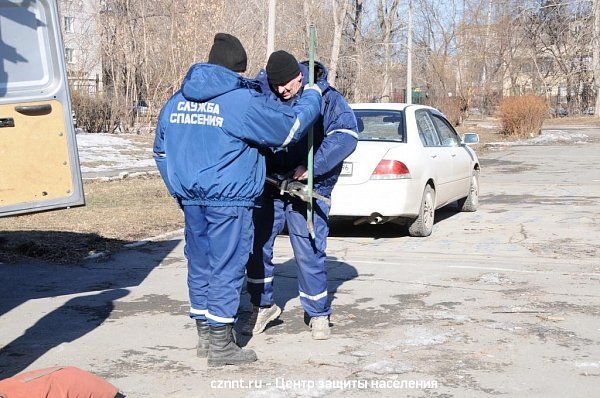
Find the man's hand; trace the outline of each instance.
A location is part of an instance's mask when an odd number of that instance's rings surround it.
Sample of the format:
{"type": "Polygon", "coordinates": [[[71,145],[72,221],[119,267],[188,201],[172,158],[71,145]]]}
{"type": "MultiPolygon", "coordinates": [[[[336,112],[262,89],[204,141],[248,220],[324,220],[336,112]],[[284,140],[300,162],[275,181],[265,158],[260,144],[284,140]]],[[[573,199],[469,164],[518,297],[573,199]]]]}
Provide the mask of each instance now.
{"type": "Polygon", "coordinates": [[[296,168],[294,171],[293,179],[298,180],[306,180],[308,177],[308,172],[306,168],[302,165],[301,165],[297,167],[296,168]]]}

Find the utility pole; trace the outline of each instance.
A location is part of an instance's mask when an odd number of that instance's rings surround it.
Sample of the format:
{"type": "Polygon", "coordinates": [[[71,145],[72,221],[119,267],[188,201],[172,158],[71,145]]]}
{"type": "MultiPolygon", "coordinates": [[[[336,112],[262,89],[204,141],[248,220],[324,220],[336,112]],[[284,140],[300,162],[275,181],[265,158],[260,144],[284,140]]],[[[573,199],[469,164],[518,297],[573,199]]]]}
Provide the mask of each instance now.
{"type": "MultiPolygon", "coordinates": [[[[487,68],[488,46],[490,36],[490,32],[492,15],[492,0],[489,0],[488,3],[487,19],[486,26],[486,31],[484,39],[483,52],[483,62],[481,80],[481,87],[485,95],[487,95],[487,68]]],[[[464,14],[463,16],[463,23],[464,21],[464,14]]]]}
{"type": "Polygon", "coordinates": [[[269,0],[269,5],[268,28],[267,54],[266,55],[267,61],[270,54],[274,52],[275,44],[275,30],[276,8],[276,0],[269,0]]]}
{"type": "Polygon", "coordinates": [[[405,102],[408,104],[412,104],[412,40],[412,22],[413,13],[412,4],[412,0],[410,2],[409,0],[408,20],[407,45],[407,62],[406,69],[407,67],[406,76],[406,89],[405,102]]]}

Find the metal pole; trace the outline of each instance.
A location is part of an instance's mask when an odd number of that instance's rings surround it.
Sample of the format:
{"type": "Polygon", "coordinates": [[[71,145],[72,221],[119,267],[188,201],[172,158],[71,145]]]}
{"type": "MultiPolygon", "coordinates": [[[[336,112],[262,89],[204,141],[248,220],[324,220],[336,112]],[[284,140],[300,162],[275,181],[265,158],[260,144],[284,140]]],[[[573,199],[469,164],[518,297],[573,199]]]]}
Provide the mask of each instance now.
{"type": "MultiPolygon", "coordinates": [[[[315,239],[313,216],[313,188],[314,172],[313,167],[314,153],[313,142],[314,144],[313,135],[313,127],[311,127],[308,132],[308,157],[307,161],[308,181],[307,185],[308,191],[307,214],[307,227],[311,237],[315,239]]],[[[309,56],[309,87],[314,84],[315,33],[315,26],[311,24],[309,30],[310,34],[309,41],[310,39],[309,56]]]]}
{"type": "Polygon", "coordinates": [[[412,40],[412,16],[413,12],[412,7],[412,1],[409,1],[408,20],[407,45],[407,62],[406,69],[407,67],[406,78],[406,95],[405,102],[408,104],[412,104],[412,40]]]}
{"type": "Polygon", "coordinates": [[[269,5],[268,28],[268,32],[267,51],[266,58],[270,57],[270,54],[274,52],[275,40],[275,30],[276,8],[276,0],[269,0],[269,5]]]}

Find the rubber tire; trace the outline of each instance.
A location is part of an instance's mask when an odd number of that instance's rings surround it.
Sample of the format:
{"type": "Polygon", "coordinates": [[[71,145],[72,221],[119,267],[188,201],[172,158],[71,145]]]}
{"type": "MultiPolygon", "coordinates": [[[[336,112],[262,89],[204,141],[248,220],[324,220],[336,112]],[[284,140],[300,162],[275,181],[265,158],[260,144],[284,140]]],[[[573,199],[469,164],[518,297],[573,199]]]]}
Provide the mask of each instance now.
{"type": "Polygon", "coordinates": [[[458,201],[458,207],[459,211],[464,212],[473,212],[477,211],[479,204],[479,170],[474,169],[471,178],[471,182],[468,196],[459,200],[458,201]]]}
{"type": "Polygon", "coordinates": [[[409,235],[415,237],[426,237],[432,234],[435,214],[435,190],[430,185],[426,185],[423,195],[418,217],[409,225],[409,235]]]}

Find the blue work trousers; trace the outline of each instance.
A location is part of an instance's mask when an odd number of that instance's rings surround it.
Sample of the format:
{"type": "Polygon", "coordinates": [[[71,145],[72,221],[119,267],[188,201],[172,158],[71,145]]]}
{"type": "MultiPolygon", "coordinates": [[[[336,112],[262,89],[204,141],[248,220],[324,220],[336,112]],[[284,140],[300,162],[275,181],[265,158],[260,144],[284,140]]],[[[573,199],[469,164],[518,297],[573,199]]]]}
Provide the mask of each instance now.
{"type": "Polygon", "coordinates": [[[327,290],[326,253],[326,242],[329,231],[327,220],[330,206],[321,201],[315,201],[314,216],[315,240],[311,238],[308,231],[306,219],[306,203],[296,199],[282,197],[267,189],[263,195],[262,207],[254,210],[255,236],[253,252],[250,256],[247,268],[247,289],[251,297],[252,303],[257,306],[270,306],[274,303],[273,290],[274,275],[273,254],[273,247],[276,236],[281,233],[286,223],[298,270],[298,280],[300,301],[306,313],[310,316],[326,316],[331,314],[327,290]]]}
{"type": "Polygon", "coordinates": [[[251,208],[234,206],[224,207],[184,205],[185,223],[185,238],[186,242],[184,252],[188,261],[188,283],[190,303],[190,316],[195,319],[207,320],[210,325],[217,326],[234,323],[240,302],[240,294],[245,275],[245,268],[252,246],[254,229],[251,208]]]}

